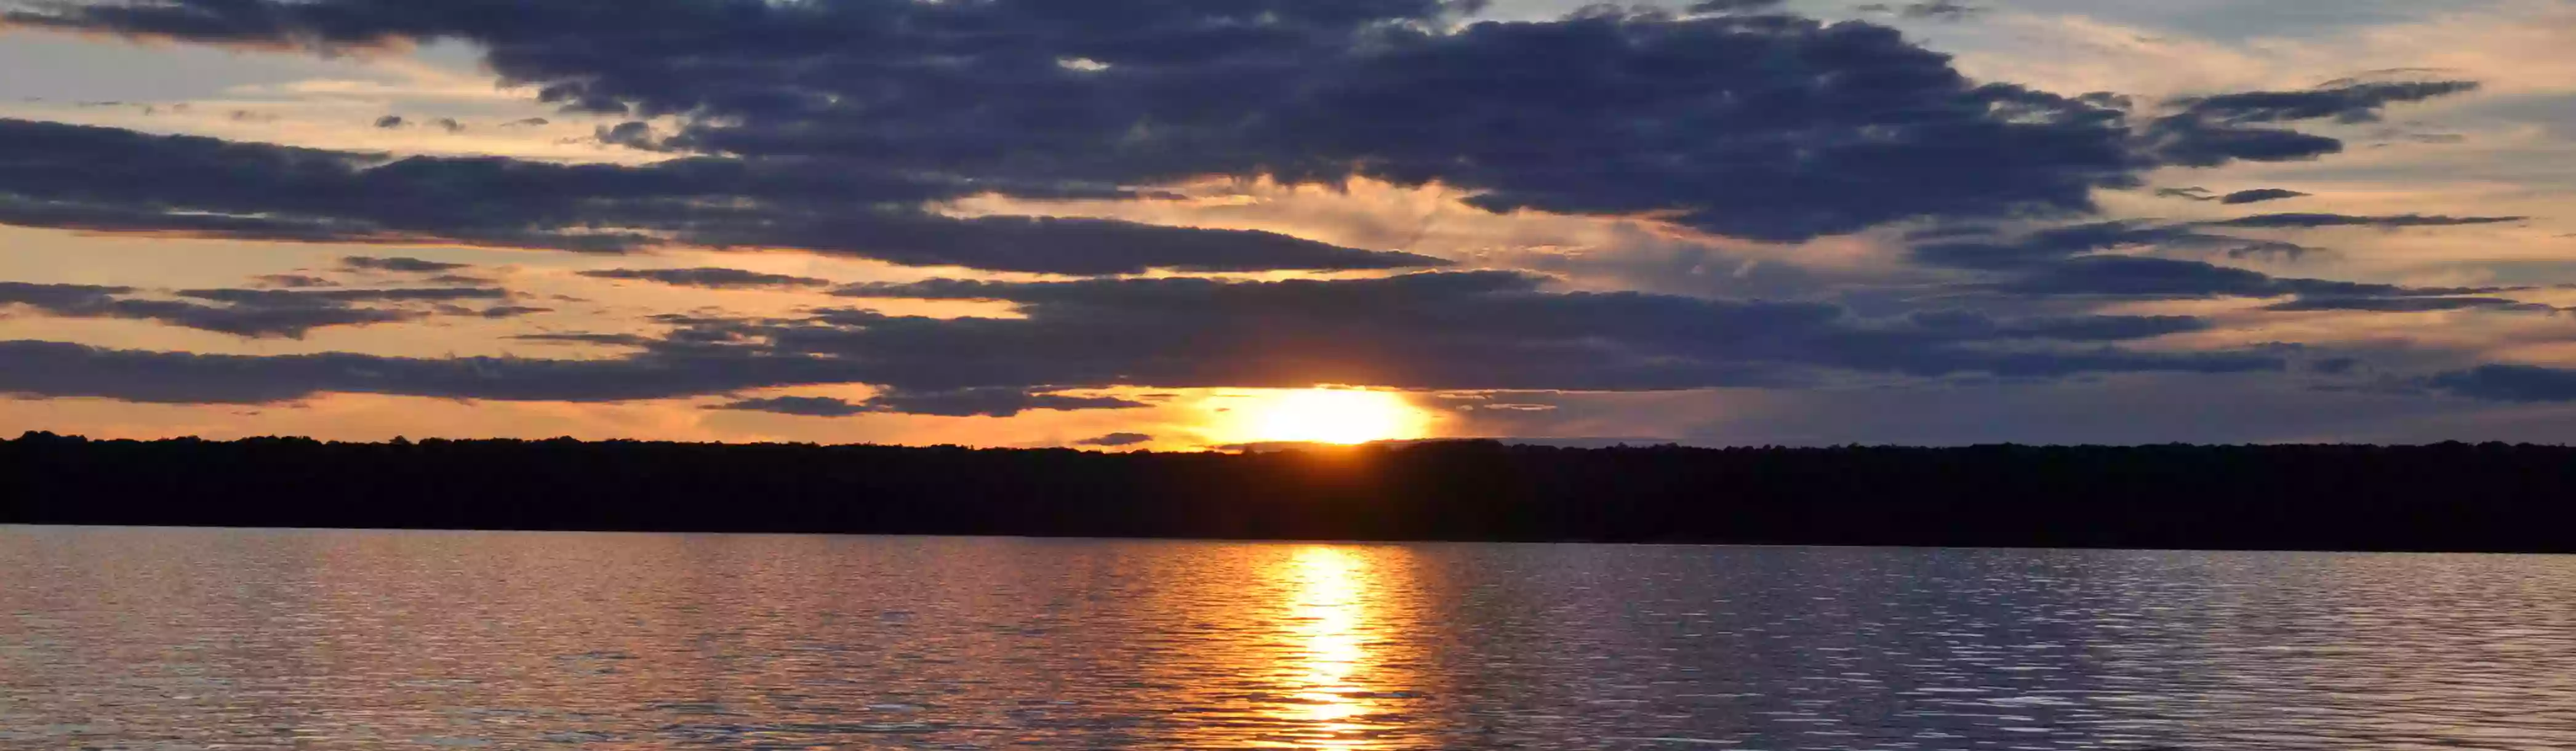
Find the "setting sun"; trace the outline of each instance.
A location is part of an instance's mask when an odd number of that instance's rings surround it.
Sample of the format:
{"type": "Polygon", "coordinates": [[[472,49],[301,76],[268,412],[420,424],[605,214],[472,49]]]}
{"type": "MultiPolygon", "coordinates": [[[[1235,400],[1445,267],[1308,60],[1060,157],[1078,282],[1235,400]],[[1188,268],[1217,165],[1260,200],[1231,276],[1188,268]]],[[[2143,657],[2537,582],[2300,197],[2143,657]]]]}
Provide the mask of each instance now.
{"type": "Polygon", "coordinates": [[[1232,406],[1237,416],[1236,430],[1245,440],[1355,444],[1371,441],[1422,437],[1430,416],[1397,393],[1351,389],[1318,388],[1264,393],[1253,396],[1254,402],[1232,406]]]}

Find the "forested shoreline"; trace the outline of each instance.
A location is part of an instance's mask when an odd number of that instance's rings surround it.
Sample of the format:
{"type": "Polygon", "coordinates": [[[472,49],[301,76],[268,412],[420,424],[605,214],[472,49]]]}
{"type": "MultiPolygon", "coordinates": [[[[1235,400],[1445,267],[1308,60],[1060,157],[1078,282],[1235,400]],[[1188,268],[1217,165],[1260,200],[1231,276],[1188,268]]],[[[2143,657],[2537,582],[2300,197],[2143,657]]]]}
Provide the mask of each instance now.
{"type": "Polygon", "coordinates": [[[105,441],[33,433],[0,443],[0,522],[50,524],[926,534],[1273,539],[1568,541],[1945,546],[2576,552],[2576,448],[2508,444],[1908,448],[1562,448],[1468,441],[1254,453],[1109,453],[1054,449],[488,440],[337,444],[301,439],[105,441]]]}

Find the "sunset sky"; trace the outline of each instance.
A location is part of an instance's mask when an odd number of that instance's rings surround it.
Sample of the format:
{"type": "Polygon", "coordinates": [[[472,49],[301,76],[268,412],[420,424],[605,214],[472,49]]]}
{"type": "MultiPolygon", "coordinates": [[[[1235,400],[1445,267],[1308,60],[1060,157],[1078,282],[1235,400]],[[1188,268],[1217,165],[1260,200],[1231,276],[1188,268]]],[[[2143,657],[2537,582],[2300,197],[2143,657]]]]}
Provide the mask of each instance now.
{"type": "Polygon", "coordinates": [[[1198,449],[1261,441],[1480,436],[1735,444],[2576,440],[2576,116],[2576,0],[1990,0],[1904,4],[1742,0],[1619,7],[1539,0],[180,0],[0,3],[0,410],[0,428],[101,436],[553,437],[1198,449]]]}

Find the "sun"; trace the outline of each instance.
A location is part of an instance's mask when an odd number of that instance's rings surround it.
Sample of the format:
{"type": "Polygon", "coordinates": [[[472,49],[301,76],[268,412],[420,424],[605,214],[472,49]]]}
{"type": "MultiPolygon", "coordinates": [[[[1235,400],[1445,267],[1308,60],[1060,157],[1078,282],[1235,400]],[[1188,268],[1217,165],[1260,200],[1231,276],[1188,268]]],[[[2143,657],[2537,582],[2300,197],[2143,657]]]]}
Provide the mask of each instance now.
{"type": "Polygon", "coordinates": [[[1372,441],[1421,437],[1430,418],[1398,393],[1355,389],[1317,388],[1263,393],[1231,406],[1238,415],[1237,430],[1252,441],[1303,442],[1356,445],[1372,441]]]}

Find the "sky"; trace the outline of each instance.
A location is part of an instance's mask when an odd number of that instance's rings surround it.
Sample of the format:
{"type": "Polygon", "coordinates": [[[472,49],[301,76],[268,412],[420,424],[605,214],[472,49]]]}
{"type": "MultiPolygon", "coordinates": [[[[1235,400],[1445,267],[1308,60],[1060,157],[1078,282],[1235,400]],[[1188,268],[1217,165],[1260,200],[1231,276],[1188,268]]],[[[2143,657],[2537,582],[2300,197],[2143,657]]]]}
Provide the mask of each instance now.
{"type": "Polygon", "coordinates": [[[0,216],[0,428],[110,437],[553,437],[1199,450],[1273,441],[1483,437],[1730,445],[2539,441],[2576,437],[2576,0],[2004,0],[1875,4],[1747,0],[1619,6],[1540,0],[654,0],[606,4],[580,0],[0,0],[0,216]]]}

